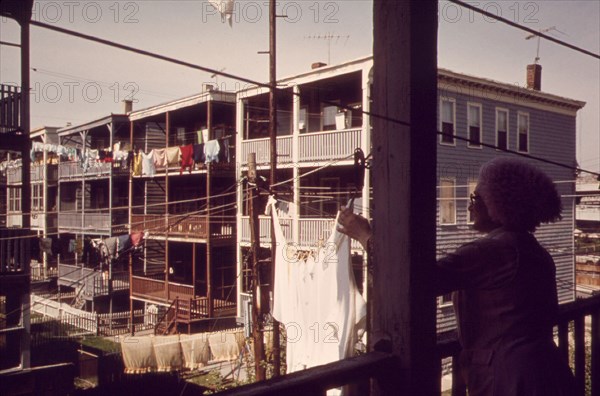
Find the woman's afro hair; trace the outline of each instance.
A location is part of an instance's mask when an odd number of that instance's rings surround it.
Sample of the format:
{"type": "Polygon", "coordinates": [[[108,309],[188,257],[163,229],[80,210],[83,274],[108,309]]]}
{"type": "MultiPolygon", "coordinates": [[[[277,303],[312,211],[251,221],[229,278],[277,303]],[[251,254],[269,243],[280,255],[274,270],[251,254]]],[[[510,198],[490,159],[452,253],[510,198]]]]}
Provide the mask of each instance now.
{"type": "Polygon", "coordinates": [[[542,171],[526,162],[517,159],[500,157],[492,160],[483,165],[480,170],[477,190],[485,204],[492,220],[510,229],[519,230],[524,230],[532,232],[542,223],[553,222],[561,219],[562,206],[560,197],[551,179],[542,171]]]}

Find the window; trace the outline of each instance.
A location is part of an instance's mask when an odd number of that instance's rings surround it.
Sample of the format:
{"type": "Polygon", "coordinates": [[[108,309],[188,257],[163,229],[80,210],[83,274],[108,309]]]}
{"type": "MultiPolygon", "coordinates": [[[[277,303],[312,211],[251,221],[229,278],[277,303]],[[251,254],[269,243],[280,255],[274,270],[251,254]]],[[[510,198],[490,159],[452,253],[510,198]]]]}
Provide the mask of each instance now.
{"type": "Polygon", "coordinates": [[[31,210],[34,211],[42,211],[43,209],[43,190],[42,185],[38,184],[34,184],[33,186],[32,184],[31,203],[31,210]]]}
{"type": "Polygon", "coordinates": [[[323,131],[332,130],[336,130],[336,116],[338,112],[338,106],[324,106],[323,109],[323,117],[322,121],[323,125],[322,129],[323,131]]]}
{"type": "Polygon", "coordinates": [[[440,143],[454,145],[455,143],[454,135],[455,131],[455,104],[454,100],[450,99],[446,99],[442,98],[441,101],[440,110],[441,130],[442,134],[440,139],[440,143]]]}
{"type": "Polygon", "coordinates": [[[529,152],[529,114],[525,113],[518,113],[518,151],[523,152],[529,152]]]}
{"type": "Polygon", "coordinates": [[[508,110],[496,108],[496,147],[499,149],[508,149],[508,110]]]}
{"type": "Polygon", "coordinates": [[[468,114],[468,139],[469,137],[468,147],[481,148],[482,122],[482,108],[480,104],[472,104],[470,103],[467,110],[468,114]]]}
{"type": "Polygon", "coordinates": [[[440,306],[447,306],[452,304],[452,293],[448,293],[441,296],[440,295],[439,302],[440,306]]]}
{"type": "Polygon", "coordinates": [[[21,189],[20,187],[18,188],[9,188],[9,204],[8,211],[11,212],[20,212],[21,210],[21,189]]]}
{"type": "Polygon", "coordinates": [[[299,112],[299,116],[298,127],[300,133],[304,133],[308,131],[308,108],[305,106],[300,108],[299,112]]]}
{"type": "Polygon", "coordinates": [[[450,179],[442,179],[440,182],[440,186],[439,199],[440,203],[439,208],[440,224],[443,225],[456,224],[455,181],[450,179]]]}
{"type": "Polygon", "coordinates": [[[475,180],[470,180],[468,181],[467,190],[467,195],[466,199],[467,205],[467,222],[471,224],[474,222],[473,216],[471,212],[468,209],[470,202],[471,193],[472,194],[474,194],[475,189],[477,185],[477,181],[475,180]]]}

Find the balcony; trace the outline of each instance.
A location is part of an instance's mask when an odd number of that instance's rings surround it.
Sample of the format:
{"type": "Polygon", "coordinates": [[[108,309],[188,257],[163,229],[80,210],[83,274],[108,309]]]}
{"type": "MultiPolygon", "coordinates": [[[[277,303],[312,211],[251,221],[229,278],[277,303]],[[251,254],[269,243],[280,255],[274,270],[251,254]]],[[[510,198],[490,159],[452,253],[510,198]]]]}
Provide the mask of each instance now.
{"type": "Polygon", "coordinates": [[[20,87],[10,85],[0,84],[0,133],[8,133],[17,131],[21,129],[22,96],[22,93],[20,87]]]}
{"type": "Polygon", "coordinates": [[[30,269],[30,246],[31,240],[29,231],[20,229],[0,229],[0,275],[29,275],[30,269]]]}
{"type": "MultiPolygon", "coordinates": [[[[243,141],[241,147],[241,153],[239,159],[242,165],[247,165],[248,154],[253,152],[256,153],[256,163],[259,165],[265,165],[270,163],[270,138],[263,138],[261,139],[256,139],[243,141]]],[[[292,152],[292,136],[282,136],[277,138],[277,160],[279,164],[291,163],[293,161],[292,152]]]]}
{"type": "MultiPolygon", "coordinates": [[[[356,147],[361,147],[361,129],[354,129],[329,131],[301,134],[298,137],[298,158],[300,163],[308,165],[312,163],[319,162],[345,159],[351,157],[356,147]]],[[[256,161],[258,165],[265,165],[270,163],[270,142],[268,138],[266,139],[255,139],[243,141],[241,145],[241,154],[240,161],[243,165],[247,165],[247,155],[252,152],[256,153],[256,161]]],[[[292,136],[285,136],[281,137],[277,137],[277,160],[279,164],[283,164],[292,163],[294,150],[292,136]]]]}
{"type": "Polygon", "coordinates": [[[108,209],[102,209],[102,212],[97,212],[101,209],[89,209],[96,212],[74,212],[58,213],[58,229],[62,232],[74,232],[93,233],[106,234],[123,232],[127,231],[127,221],[126,210],[113,211],[112,216],[108,209]]]}
{"type": "Polygon", "coordinates": [[[576,221],[589,221],[600,222],[600,205],[577,205],[576,210],[576,221]]]}
{"type": "Polygon", "coordinates": [[[141,215],[133,214],[131,222],[132,231],[142,232],[149,231],[152,236],[159,236],[163,237],[167,235],[174,237],[201,239],[208,239],[210,229],[210,237],[214,240],[226,240],[234,237],[235,220],[227,219],[220,216],[205,216],[178,214],[160,215],[141,215]]]}
{"type": "MultiPolygon", "coordinates": [[[[299,243],[298,247],[303,248],[308,248],[315,247],[321,239],[324,243],[328,238],[333,227],[334,219],[304,219],[300,218],[298,222],[299,234],[299,243]]],[[[260,228],[260,244],[269,244],[271,239],[271,218],[266,216],[259,216],[260,228]]],[[[248,216],[242,216],[241,238],[240,242],[250,243],[250,228],[248,216]]],[[[290,242],[294,240],[292,229],[292,219],[280,219],[282,230],[287,241],[290,242]]],[[[352,249],[360,250],[362,247],[358,241],[352,239],[351,244],[352,249]]]]}
{"type": "MultiPolygon", "coordinates": [[[[161,273],[159,274],[144,276],[132,276],[131,294],[133,298],[137,298],[154,301],[165,304],[170,304],[176,300],[187,301],[194,301],[195,307],[194,312],[200,317],[209,317],[227,315],[234,313],[236,305],[234,301],[228,301],[224,299],[216,298],[212,298],[212,304],[209,304],[208,298],[204,296],[198,296],[196,291],[193,285],[184,284],[172,282],[165,282],[165,275],[161,273]]],[[[229,293],[231,288],[215,287],[213,293],[217,296],[231,296],[231,299],[235,299],[235,293],[229,293]]]]}
{"type": "Polygon", "coordinates": [[[129,272],[112,272],[112,280],[108,279],[108,274],[94,269],[71,265],[59,264],[58,269],[58,284],[75,288],[83,288],[82,293],[85,298],[91,299],[98,296],[104,296],[109,295],[110,287],[112,282],[112,292],[129,290],[129,272]]]}
{"type": "Polygon", "coordinates": [[[90,166],[84,170],[79,161],[70,161],[68,162],[61,162],[58,167],[58,176],[60,180],[73,179],[84,177],[107,177],[111,175],[113,164],[111,163],[97,162],[90,166]]]}

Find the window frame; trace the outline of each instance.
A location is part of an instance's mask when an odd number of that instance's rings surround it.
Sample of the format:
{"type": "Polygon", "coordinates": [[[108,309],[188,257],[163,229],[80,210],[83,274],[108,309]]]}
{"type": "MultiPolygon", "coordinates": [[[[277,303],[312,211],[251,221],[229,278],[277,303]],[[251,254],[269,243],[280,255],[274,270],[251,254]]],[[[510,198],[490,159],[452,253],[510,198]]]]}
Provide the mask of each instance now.
{"type": "Polygon", "coordinates": [[[456,186],[456,178],[441,178],[439,186],[439,199],[438,197],[439,205],[439,215],[438,224],[441,226],[452,226],[457,224],[456,186]],[[442,197],[442,192],[444,188],[444,182],[448,182],[452,184],[450,186],[452,194],[452,198],[447,198],[451,201],[450,205],[453,209],[453,213],[452,217],[454,222],[442,222],[443,217],[443,210],[444,206],[443,204],[446,198],[442,197]]]}
{"type": "Polygon", "coordinates": [[[439,129],[440,133],[439,144],[447,146],[456,146],[456,136],[457,132],[456,127],[456,99],[451,97],[440,97],[439,108],[439,129]],[[452,106],[453,130],[452,138],[452,142],[446,142],[443,140],[445,135],[443,133],[443,112],[442,110],[444,102],[449,102],[452,106]]]}
{"type": "Polygon", "coordinates": [[[517,145],[517,151],[523,153],[531,153],[530,146],[530,122],[531,124],[530,115],[528,112],[518,111],[517,116],[517,137],[516,141],[517,145]],[[522,116],[526,117],[527,121],[527,131],[526,135],[527,139],[527,145],[526,150],[522,150],[520,142],[521,142],[521,125],[520,121],[522,116]]]}
{"type": "Polygon", "coordinates": [[[496,150],[502,151],[503,149],[499,147],[499,119],[498,115],[501,111],[506,114],[506,147],[503,150],[507,150],[510,148],[510,138],[509,140],[510,132],[510,122],[509,124],[510,114],[509,109],[501,107],[496,107],[495,112],[495,127],[496,135],[495,139],[496,145],[496,150]]]}
{"type": "Polygon", "coordinates": [[[467,138],[469,139],[467,142],[467,148],[482,149],[483,135],[483,108],[481,103],[473,102],[467,102],[467,138]],[[479,144],[475,144],[471,143],[471,133],[470,129],[471,127],[470,123],[471,119],[470,114],[471,116],[471,110],[472,106],[479,109],[479,144]]]}
{"type": "Polygon", "coordinates": [[[8,202],[7,213],[19,213],[22,211],[21,204],[21,187],[12,187],[8,189],[8,202]]]}
{"type": "Polygon", "coordinates": [[[468,179],[467,182],[466,210],[466,214],[467,224],[474,224],[474,220],[471,217],[471,213],[468,209],[468,208],[470,204],[470,197],[472,193],[474,193],[475,189],[477,185],[477,179],[468,179]]]}

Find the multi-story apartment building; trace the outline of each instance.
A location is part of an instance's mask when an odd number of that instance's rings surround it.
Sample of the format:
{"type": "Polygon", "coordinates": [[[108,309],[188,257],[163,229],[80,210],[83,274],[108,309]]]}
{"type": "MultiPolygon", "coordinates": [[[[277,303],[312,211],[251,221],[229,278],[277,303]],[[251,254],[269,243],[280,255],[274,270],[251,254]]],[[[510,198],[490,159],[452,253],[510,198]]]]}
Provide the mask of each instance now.
{"type": "Polygon", "coordinates": [[[60,159],[58,166],[58,226],[59,238],[53,242],[59,245],[54,249],[59,252],[58,283],[60,290],[75,290],[76,297],[73,303],[76,307],[100,312],[113,311],[119,307],[128,308],[129,279],[126,259],[121,259],[112,251],[102,255],[102,246],[129,232],[127,224],[128,204],[128,184],[129,166],[128,162],[129,122],[126,114],[111,114],[106,117],[79,125],[63,127],[58,132],[59,137],[60,159]]]}
{"type": "Polygon", "coordinates": [[[158,331],[165,333],[176,330],[178,325],[187,326],[187,332],[198,326],[224,322],[235,317],[236,285],[235,242],[236,167],[235,94],[215,90],[207,84],[200,94],[130,113],[131,146],[136,153],[135,165],[130,182],[130,222],[132,232],[145,232],[144,253],[136,257],[131,267],[131,292],[132,308],[141,308],[158,313],[158,331]]]}
{"type": "MultiPolygon", "coordinates": [[[[438,76],[438,129],[439,141],[437,153],[438,175],[437,249],[440,256],[475,238],[467,208],[470,193],[474,190],[480,165],[495,157],[523,154],[553,178],[563,199],[563,221],[540,227],[536,236],[553,256],[556,262],[559,299],[564,302],[573,299],[575,286],[573,252],[574,185],[575,175],[571,167],[575,166],[575,128],[577,111],[584,106],[582,102],[539,91],[531,80],[527,88],[439,69],[438,76]],[[535,160],[531,157],[545,158],[568,166],[566,168],[535,160]]],[[[370,153],[369,126],[371,56],[341,65],[321,67],[307,73],[280,80],[278,84],[285,87],[278,91],[277,137],[277,181],[289,181],[286,188],[278,185],[282,200],[294,203],[296,208],[289,218],[281,220],[286,238],[301,248],[307,248],[326,238],[337,210],[350,196],[355,186],[352,153],[360,147],[366,154],[370,153]]],[[[239,91],[237,116],[240,177],[245,174],[247,153],[256,153],[259,172],[268,168],[269,159],[267,89],[255,87],[239,91]]],[[[250,239],[249,221],[245,211],[243,189],[240,185],[238,197],[238,271],[247,274],[244,262],[250,239]]],[[[454,322],[449,296],[439,298],[438,330],[442,331],[454,327],[454,322]]],[[[367,173],[362,190],[362,200],[356,201],[357,211],[369,216],[369,182],[367,173]]],[[[269,217],[262,217],[260,221],[261,243],[268,249],[270,237],[269,217]]],[[[249,285],[248,277],[241,277],[239,283],[239,302],[248,301],[249,285]]],[[[363,261],[361,248],[354,243],[357,267],[363,261]]],[[[244,315],[240,303],[239,316],[244,315]]]]}

